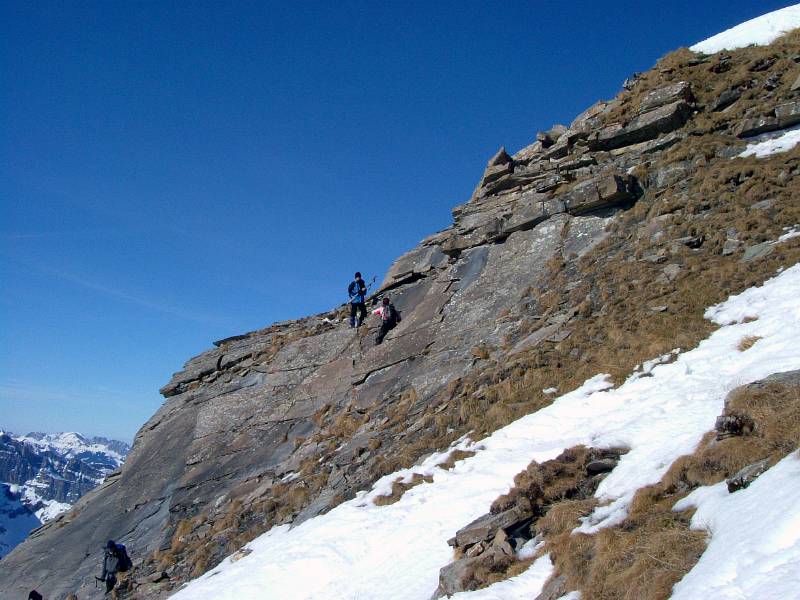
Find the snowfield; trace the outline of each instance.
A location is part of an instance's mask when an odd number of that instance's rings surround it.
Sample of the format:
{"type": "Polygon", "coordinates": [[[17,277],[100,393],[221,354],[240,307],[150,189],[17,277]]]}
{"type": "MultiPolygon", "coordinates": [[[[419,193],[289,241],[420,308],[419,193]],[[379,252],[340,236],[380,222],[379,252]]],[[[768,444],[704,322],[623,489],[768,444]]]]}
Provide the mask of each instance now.
{"type": "Polygon", "coordinates": [[[691,51],[707,54],[712,54],[725,50],[732,50],[753,45],[767,45],[785,33],[800,26],[800,3],[766,14],[743,23],[696,44],[690,47],[691,51]]]}
{"type": "MultiPolygon", "coordinates": [[[[545,461],[577,443],[597,447],[624,446],[631,448],[596,491],[602,505],[579,528],[588,533],[622,522],[636,489],[657,482],[675,459],[694,450],[704,433],[712,429],[729,390],[777,372],[800,369],[800,265],[795,265],[761,285],[709,309],[705,316],[722,326],[693,350],[673,356],[675,362],[652,361],[615,390],[602,373],[538,412],[524,417],[476,443],[463,439],[456,447],[477,452],[448,472],[436,466],[447,454],[431,456],[419,466],[384,477],[370,491],[292,529],[287,526],[276,527],[247,545],[249,554],[236,560],[230,558],[173,596],[178,599],[274,598],[306,600],[381,599],[428,600],[437,586],[439,569],[452,559],[447,541],[457,530],[488,511],[491,501],[511,488],[514,476],[532,460],[545,461]],[[371,499],[387,492],[397,476],[409,478],[415,472],[433,475],[433,481],[410,489],[397,503],[379,508],[371,499]],[[761,339],[744,353],[735,349],[741,338],[760,335],[761,339]]],[[[789,457],[764,475],[751,488],[729,495],[722,485],[691,495],[700,507],[695,524],[710,526],[713,533],[708,553],[676,588],[676,598],[705,598],[711,588],[719,598],[765,598],[746,585],[751,568],[760,568],[771,589],[783,590],[778,598],[800,598],[796,583],[800,565],[800,503],[800,480],[793,476],[797,457],[789,457]],[[751,507],[764,502],[764,494],[777,504],[775,523],[747,522],[742,515],[760,513],[751,507]],[[770,481],[781,481],[785,491],[779,506],[777,493],[770,492],[770,481]]],[[[534,598],[553,568],[545,557],[520,576],[480,591],[458,594],[458,599],[534,598]]]]}

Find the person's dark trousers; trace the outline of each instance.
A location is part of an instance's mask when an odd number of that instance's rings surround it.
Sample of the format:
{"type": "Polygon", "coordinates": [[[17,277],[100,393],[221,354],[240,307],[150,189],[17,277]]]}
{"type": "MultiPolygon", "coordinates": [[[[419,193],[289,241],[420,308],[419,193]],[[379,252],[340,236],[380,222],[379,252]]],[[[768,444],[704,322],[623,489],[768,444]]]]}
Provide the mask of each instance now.
{"type": "Polygon", "coordinates": [[[364,302],[358,303],[351,303],[350,320],[350,326],[355,328],[356,324],[356,313],[358,310],[359,313],[357,325],[360,326],[366,316],[366,306],[364,302]]]}
{"type": "Polygon", "coordinates": [[[113,574],[108,574],[106,578],[106,591],[105,593],[107,594],[112,591],[117,582],[116,576],[113,574]]]}
{"type": "Polygon", "coordinates": [[[380,328],[378,335],[376,338],[376,345],[381,344],[386,335],[390,330],[394,328],[395,324],[390,321],[383,321],[380,328]]]}

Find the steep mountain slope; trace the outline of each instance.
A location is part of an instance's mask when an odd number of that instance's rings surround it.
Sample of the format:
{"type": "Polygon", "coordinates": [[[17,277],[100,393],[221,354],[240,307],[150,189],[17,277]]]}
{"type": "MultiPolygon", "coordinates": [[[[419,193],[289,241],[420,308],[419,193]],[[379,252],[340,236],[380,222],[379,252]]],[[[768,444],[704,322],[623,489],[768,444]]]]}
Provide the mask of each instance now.
{"type": "MultiPolygon", "coordinates": [[[[174,596],[175,600],[256,598],[344,600],[354,598],[428,600],[439,582],[438,596],[448,592],[458,598],[535,599],[549,576],[556,574],[551,559],[561,566],[564,543],[548,534],[565,517],[552,514],[584,502],[584,522],[567,523],[574,539],[599,537],[599,532],[622,536],[637,527],[625,521],[639,509],[637,491],[661,481],[681,454],[691,454],[720,413],[731,407],[724,397],[741,380],[759,380],[774,372],[800,368],[800,354],[794,342],[800,334],[800,312],[794,310],[800,288],[800,265],[794,266],[760,288],[753,288],[706,313],[723,326],[692,351],[662,357],[615,388],[600,374],[544,409],[522,418],[477,443],[462,441],[457,447],[475,454],[459,460],[451,470],[434,466],[446,460],[446,452],[404,472],[388,476],[367,493],[297,527],[273,529],[174,596]],[[414,476],[427,480],[390,505],[384,502],[396,476],[411,481],[414,476]],[[463,592],[504,577],[510,566],[520,576],[472,593],[463,592]],[[745,351],[734,350],[741,340],[758,333],[761,340],[745,351]],[[537,553],[549,553],[526,570],[537,553]],[[589,500],[596,488],[598,502],[589,500]]],[[[702,505],[698,521],[714,527],[707,562],[679,588],[685,598],[703,597],[712,581],[720,597],[731,597],[732,588],[748,589],[751,594],[738,597],[765,598],[767,589],[784,591],[780,598],[791,598],[796,577],[792,570],[800,565],[800,532],[790,526],[800,514],[795,502],[800,483],[789,476],[774,494],[768,520],[753,510],[756,485],[730,494],[726,484],[673,492],[666,502],[684,505],[662,529],[679,551],[665,557],[656,543],[631,554],[666,559],[669,569],[649,569],[644,582],[625,576],[620,568],[606,570],[604,579],[624,579],[628,598],[653,599],[680,578],[678,557],[684,554],[696,560],[706,535],[680,527],[687,506],[702,505]],[[758,544],[762,537],[780,536],[782,544],[758,544]],[[738,514],[736,527],[727,522],[741,505],[751,509],[738,514]],[[737,554],[726,552],[725,545],[736,542],[737,554]]],[[[800,371],[790,371],[757,384],[764,392],[784,385],[794,396],[800,392],[800,371]]],[[[559,596],[571,589],[590,590],[589,585],[552,577],[559,596]]],[[[765,468],[785,457],[785,448],[760,465],[771,476],[778,476],[765,468]]],[[[620,597],[610,585],[586,598],[620,597]]],[[[796,451],[785,466],[790,473],[800,470],[800,457],[796,451]]],[[[800,422],[795,418],[794,430],[784,437],[796,448],[800,422]]],[[[780,419],[800,416],[799,398],[780,419]]],[[[756,416],[760,427],[770,426],[763,410],[756,416]]],[[[739,443],[750,436],[735,436],[718,444],[739,443]]],[[[601,547],[590,554],[603,559],[601,547]]]]}
{"type": "Polygon", "coordinates": [[[0,534],[0,543],[4,548],[0,556],[4,555],[25,538],[28,532],[70,508],[82,496],[102,482],[107,475],[121,466],[129,449],[128,445],[122,442],[97,437],[88,439],[74,432],[53,434],[31,433],[24,437],[0,431],[0,476],[7,508],[4,512],[7,519],[6,534],[0,534]]]}
{"type": "Polygon", "coordinates": [[[72,511],[39,529],[0,564],[0,594],[12,595],[37,585],[52,595],[89,587],[105,538],[122,539],[135,557],[134,598],[162,597],[274,525],[304,522],[341,504],[379,479],[468,434],[476,439],[553,402],[552,388],[570,391],[601,371],[620,381],[639,364],[679,347],[692,348],[714,328],[702,315],[707,307],[764,280],[800,260],[800,238],[773,243],[800,221],[800,152],[796,147],[782,154],[741,156],[748,138],[800,124],[800,34],[794,32],[765,47],[745,48],[708,57],[682,49],[663,58],[651,71],[629,79],[616,99],[594,105],[567,126],[540,133],[536,142],[512,156],[501,150],[491,159],[471,200],[453,211],[454,223],[396,260],[377,295],[391,297],[404,318],[381,346],[373,346],[371,331],[352,331],[343,322],[344,308],[224,340],[191,361],[161,390],[167,401],[139,432],[123,469],[77,503],[72,511]]]}

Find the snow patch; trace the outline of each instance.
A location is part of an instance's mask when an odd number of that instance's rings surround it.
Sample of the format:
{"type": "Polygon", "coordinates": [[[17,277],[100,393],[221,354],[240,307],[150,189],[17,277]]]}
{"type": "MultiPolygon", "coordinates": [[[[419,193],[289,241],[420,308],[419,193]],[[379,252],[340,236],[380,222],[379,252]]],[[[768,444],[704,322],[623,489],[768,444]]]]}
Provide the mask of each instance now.
{"type": "Polygon", "coordinates": [[[799,126],[775,132],[767,133],[757,137],[755,143],[748,144],[747,148],[736,157],[742,158],[752,156],[759,158],[763,158],[775,154],[789,151],[797,145],[800,141],[800,126],[799,126]]]}
{"type": "Polygon", "coordinates": [[[757,598],[761,600],[781,600],[800,597],[797,578],[800,573],[800,510],[797,503],[800,496],[800,456],[795,451],[763,474],[748,487],[731,494],[727,492],[726,482],[698,489],[675,505],[674,510],[678,511],[696,507],[691,523],[693,529],[707,530],[711,534],[708,546],[695,567],[674,587],[672,600],[687,600],[699,598],[757,598]]]}
{"type": "Polygon", "coordinates": [[[692,51],[705,54],[712,54],[725,50],[733,50],[753,45],[768,45],[785,33],[800,26],[800,3],[769,13],[745,22],[696,44],[690,47],[692,51]]]}

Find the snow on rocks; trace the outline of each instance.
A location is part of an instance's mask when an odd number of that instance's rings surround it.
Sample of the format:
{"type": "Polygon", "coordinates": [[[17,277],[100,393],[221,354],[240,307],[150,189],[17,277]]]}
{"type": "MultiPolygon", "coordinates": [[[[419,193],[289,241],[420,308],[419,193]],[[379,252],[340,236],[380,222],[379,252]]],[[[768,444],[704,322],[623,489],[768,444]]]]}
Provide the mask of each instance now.
{"type": "Polygon", "coordinates": [[[742,158],[752,156],[759,158],[763,158],[775,154],[789,151],[797,145],[800,141],[800,126],[779,131],[763,134],[757,137],[755,143],[750,143],[744,151],[736,156],[742,158]]]}
{"type": "MultiPolygon", "coordinates": [[[[595,447],[628,446],[630,450],[602,483],[596,492],[602,504],[578,529],[589,533],[622,522],[636,489],[658,481],[677,457],[691,452],[722,411],[726,394],[739,385],[763,378],[775,372],[800,368],[800,304],[800,265],[795,265],[757,288],[752,288],[708,310],[706,316],[723,326],[693,350],[678,355],[672,363],[653,365],[648,377],[632,377],[616,390],[601,373],[536,413],[521,418],[478,443],[462,440],[456,447],[477,453],[456,463],[450,471],[434,466],[443,458],[438,454],[414,468],[382,478],[374,489],[292,529],[287,526],[276,527],[247,545],[251,553],[234,562],[228,559],[174,595],[178,599],[261,597],[265,590],[286,600],[315,599],[340,600],[357,598],[427,600],[437,585],[439,569],[452,559],[447,541],[455,531],[485,513],[494,498],[512,488],[514,475],[534,460],[545,461],[577,443],[595,447]],[[433,481],[409,489],[397,503],[378,507],[370,501],[385,492],[396,477],[419,471],[432,475],[433,481]],[[746,353],[734,350],[742,337],[756,334],[762,339],[746,353]]],[[[465,598],[516,597],[516,586],[523,587],[529,598],[540,592],[547,564],[537,561],[534,570],[465,598]]],[[[758,493],[772,478],[769,471],[740,495],[758,493]]],[[[790,577],[790,570],[771,575],[790,577]]],[[[723,518],[716,529],[728,526],[723,518]]],[[[759,537],[750,541],[756,548],[759,537]]]]}
{"type": "Polygon", "coordinates": [[[785,232],[778,239],[775,243],[781,243],[800,236],[800,226],[796,226],[792,227],[784,227],[785,232]]]}
{"type": "Polygon", "coordinates": [[[529,600],[535,596],[531,596],[531,590],[541,590],[553,571],[553,567],[549,555],[544,555],[538,559],[524,572],[517,576],[495,584],[487,588],[479,590],[466,592],[460,592],[450,596],[451,600],[529,600]]]}
{"type": "Polygon", "coordinates": [[[769,13],[745,22],[711,37],[690,47],[691,51],[707,54],[712,54],[725,50],[733,50],[753,45],[768,45],[783,34],[793,29],[800,27],[800,3],[769,13]]]}
{"type": "Polygon", "coordinates": [[[728,492],[725,482],[698,489],[675,505],[674,510],[685,510],[692,507],[698,508],[691,520],[692,529],[708,530],[711,534],[709,545],[694,568],[674,587],[672,600],[688,600],[712,597],[720,600],[750,598],[765,600],[781,600],[800,597],[797,584],[800,571],[800,510],[797,505],[800,494],[800,454],[794,452],[763,474],[748,487],[732,494],[728,492]]]}

